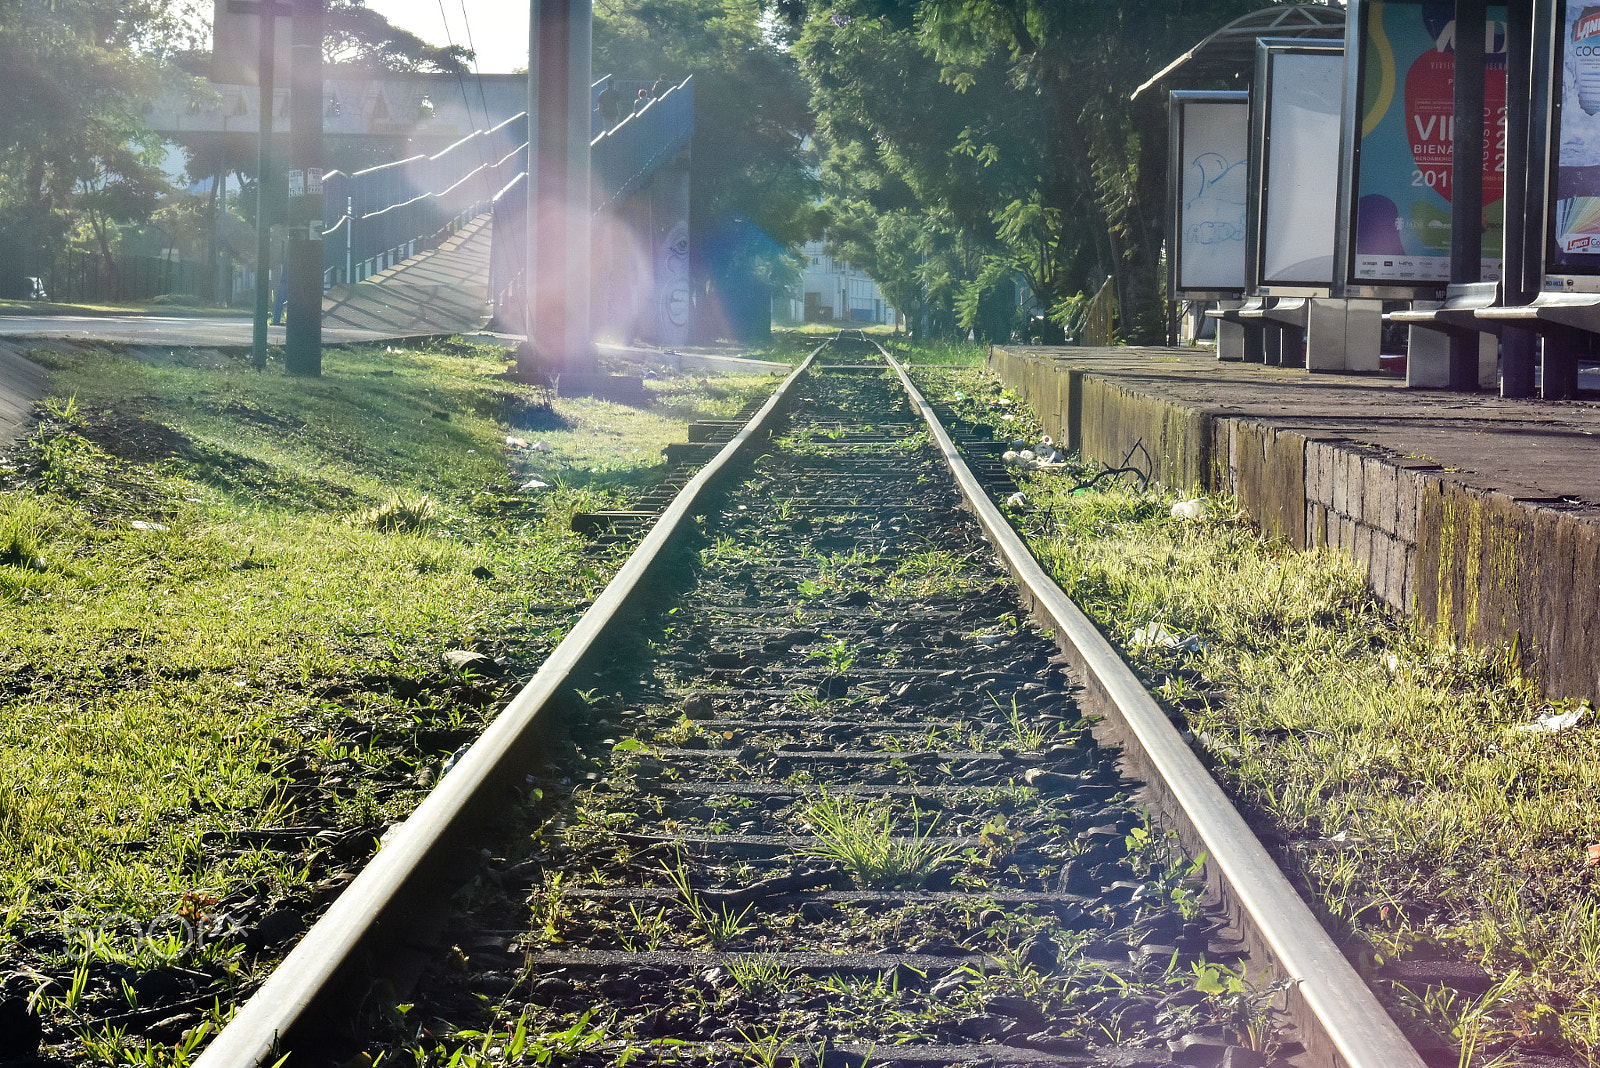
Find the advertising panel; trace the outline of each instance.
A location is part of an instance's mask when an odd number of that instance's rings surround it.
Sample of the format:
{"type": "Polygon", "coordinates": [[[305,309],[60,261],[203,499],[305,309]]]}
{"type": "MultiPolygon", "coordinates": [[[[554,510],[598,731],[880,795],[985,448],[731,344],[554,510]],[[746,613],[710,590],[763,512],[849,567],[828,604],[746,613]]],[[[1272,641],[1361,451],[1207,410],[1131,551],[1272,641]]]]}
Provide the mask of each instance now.
{"type": "Polygon", "coordinates": [[[1172,97],[1173,139],[1172,184],[1175,216],[1176,290],[1186,293],[1243,293],[1247,283],[1246,248],[1246,211],[1248,180],[1249,109],[1247,93],[1176,93],[1172,97]]]}
{"type": "Polygon", "coordinates": [[[1262,292],[1273,286],[1279,294],[1287,289],[1327,291],[1332,287],[1344,64],[1342,42],[1313,49],[1303,42],[1297,45],[1267,45],[1267,60],[1259,270],[1262,292]]]}
{"type": "Polygon", "coordinates": [[[1560,83],[1555,95],[1555,157],[1552,187],[1551,240],[1546,259],[1546,272],[1600,275],[1600,4],[1580,2],[1566,2],[1560,15],[1562,61],[1560,83]]]}
{"type": "MultiPolygon", "coordinates": [[[[1348,283],[1352,285],[1386,285],[1436,290],[1450,281],[1452,221],[1451,190],[1454,136],[1454,3],[1402,0],[1362,4],[1360,25],[1359,142],[1355,161],[1348,283]]],[[[1504,199],[1507,39],[1505,6],[1487,8],[1484,131],[1482,280],[1500,278],[1504,199]]]]}

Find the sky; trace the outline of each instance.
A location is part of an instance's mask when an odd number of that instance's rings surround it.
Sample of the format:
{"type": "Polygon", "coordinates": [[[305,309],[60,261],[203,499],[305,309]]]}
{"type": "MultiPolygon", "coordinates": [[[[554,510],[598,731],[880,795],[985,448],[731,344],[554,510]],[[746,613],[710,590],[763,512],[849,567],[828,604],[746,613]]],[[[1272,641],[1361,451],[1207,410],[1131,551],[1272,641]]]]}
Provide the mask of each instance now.
{"type": "Polygon", "coordinates": [[[457,44],[467,46],[469,36],[477,51],[476,70],[480,73],[504,73],[526,68],[529,0],[367,0],[367,7],[384,15],[394,24],[409,30],[428,42],[437,45],[457,44]]]}

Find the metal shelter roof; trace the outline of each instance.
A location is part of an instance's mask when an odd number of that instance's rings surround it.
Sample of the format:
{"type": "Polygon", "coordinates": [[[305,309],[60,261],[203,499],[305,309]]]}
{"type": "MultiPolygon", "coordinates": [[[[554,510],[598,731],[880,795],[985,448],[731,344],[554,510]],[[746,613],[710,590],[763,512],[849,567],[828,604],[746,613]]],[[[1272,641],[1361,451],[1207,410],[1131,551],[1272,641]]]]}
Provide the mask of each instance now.
{"type": "Polygon", "coordinates": [[[1326,4],[1295,4],[1274,6],[1246,14],[1214,32],[1174,60],[1136,89],[1129,99],[1134,99],[1163,82],[1169,81],[1182,67],[1185,81],[1253,70],[1257,37],[1344,37],[1345,7],[1326,4]]]}

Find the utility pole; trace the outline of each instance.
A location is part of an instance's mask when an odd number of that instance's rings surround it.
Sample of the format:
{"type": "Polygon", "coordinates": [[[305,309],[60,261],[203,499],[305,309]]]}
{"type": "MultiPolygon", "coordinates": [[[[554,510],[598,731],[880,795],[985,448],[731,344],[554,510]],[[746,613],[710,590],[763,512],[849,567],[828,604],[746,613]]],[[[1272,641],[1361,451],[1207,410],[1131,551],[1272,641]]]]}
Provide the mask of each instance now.
{"type": "MultiPolygon", "coordinates": [[[[1486,0],[1455,0],[1454,93],[1453,103],[1454,129],[1451,181],[1451,283],[1471,283],[1481,281],[1484,138],[1486,0]]],[[[1469,392],[1478,389],[1478,356],[1480,336],[1474,332],[1450,334],[1447,382],[1449,390],[1469,392]]]]}
{"type": "Polygon", "coordinates": [[[322,177],[323,173],[322,118],[323,96],[322,53],[324,0],[294,0],[291,36],[290,151],[288,225],[288,263],[285,362],[290,375],[318,376],[321,372],[322,346],[321,322],[324,266],[322,177]]]}
{"type": "Polygon", "coordinates": [[[227,12],[237,14],[256,14],[259,18],[256,70],[260,104],[257,179],[257,245],[254,317],[252,339],[253,362],[257,370],[264,369],[267,361],[267,329],[271,298],[270,276],[272,205],[275,188],[272,146],[274,127],[274,91],[276,18],[291,15],[292,10],[288,5],[267,0],[227,0],[227,12]]]}
{"type": "Polygon", "coordinates": [[[542,366],[518,366],[524,375],[542,371],[594,372],[595,361],[590,322],[591,257],[590,252],[589,158],[591,97],[592,0],[530,0],[530,44],[528,100],[529,130],[529,176],[527,184],[527,252],[526,265],[528,339],[542,366]]]}

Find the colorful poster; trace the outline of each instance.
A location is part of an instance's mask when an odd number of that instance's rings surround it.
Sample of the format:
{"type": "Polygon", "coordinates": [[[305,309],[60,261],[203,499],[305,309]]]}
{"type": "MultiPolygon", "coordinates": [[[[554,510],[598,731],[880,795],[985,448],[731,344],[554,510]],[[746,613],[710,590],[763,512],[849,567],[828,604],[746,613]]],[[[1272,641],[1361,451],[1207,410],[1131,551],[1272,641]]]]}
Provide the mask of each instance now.
{"type": "Polygon", "coordinates": [[[1589,273],[1600,266],[1600,6],[1575,0],[1567,4],[1564,18],[1562,79],[1554,197],[1554,244],[1548,269],[1587,268],[1589,273]]]}
{"type": "MultiPolygon", "coordinates": [[[[1454,3],[1430,2],[1368,3],[1362,33],[1364,80],[1361,90],[1362,121],[1355,187],[1357,197],[1352,279],[1359,282],[1441,285],[1450,281],[1451,204],[1454,132],[1454,3]]],[[[1482,280],[1498,280],[1501,266],[1505,152],[1506,78],[1506,7],[1490,6],[1487,12],[1484,131],[1482,280]]]]}
{"type": "Polygon", "coordinates": [[[1235,101],[1189,101],[1181,103],[1179,136],[1180,169],[1178,289],[1199,291],[1242,290],[1246,287],[1245,220],[1248,180],[1249,109],[1247,95],[1241,92],[1235,101]]]}

